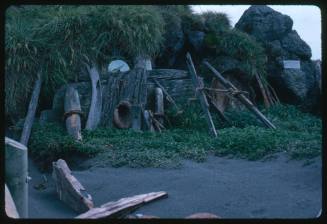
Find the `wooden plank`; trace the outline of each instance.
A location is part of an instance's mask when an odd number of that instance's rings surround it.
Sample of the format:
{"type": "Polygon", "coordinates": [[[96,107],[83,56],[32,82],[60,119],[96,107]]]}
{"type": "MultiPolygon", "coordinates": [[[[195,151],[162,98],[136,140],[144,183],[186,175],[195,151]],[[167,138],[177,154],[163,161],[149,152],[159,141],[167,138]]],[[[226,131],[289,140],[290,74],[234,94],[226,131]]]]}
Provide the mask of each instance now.
{"type": "Polygon", "coordinates": [[[240,93],[235,95],[235,97],[249,109],[252,113],[268,127],[272,129],[276,129],[276,127],[261,113],[243,93],[238,91],[238,89],[231,83],[224,78],[216,69],[211,66],[209,62],[205,61],[203,63],[212,71],[215,76],[227,89],[231,89],[240,93]]]}
{"type": "Polygon", "coordinates": [[[98,125],[100,121],[101,116],[102,104],[102,98],[101,87],[100,76],[95,66],[91,67],[91,68],[86,64],[87,69],[91,80],[92,88],[92,93],[90,109],[88,114],[88,118],[85,127],[85,129],[90,130],[94,130],[98,125]]]}
{"type": "Polygon", "coordinates": [[[154,114],[156,119],[163,125],[164,119],[164,106],[163,93],[162,89],[157,87],[156,89],[155,87],[155,112],[154,114]]]}
{"type": "Polygon", "coordinates": [[[32,94],[28,109],[27,115],[24,122],[24,125],[20,140],[20,141],[23,145],[27,146],[29,139],[32,127],[34,120],[35,115],[41,88],[42,81],[41,74],[39,71],[37,75],[39,77],[38,78],[35,82],[35,83],[32,94]]]}
{"type": "Polygon", "coordinates": [[[81,117],[80,119],[81,108],[78,91],[73,87],[69,85],[66,89],[65,95],[64,106],[65,116],[66,120],[65,120],[67,132],[77,140],[82,140],[81,129],[81,117]]]}
{"type": "Polygon", "coordinates": [[[169,196],[166,192],[162,191],[158,192],[153,192],[120,199],[120,200],[112,202],[109,202],[99,207],[91,209],[85,213],[82,214],[74,218],[81,219],[91,219],[108,218],[123,217],[130,212],[143,205],[158,199],[169,196]]]}
{"type": "Polygon", "coordinates": [[[265,107],[268,108],[270,107],[270,102],[268,98],[268,94],[267,94],[261,79],[257,73],[255,73],[255,77],[259,85],[260,90],[262,94],[265,107]]]}
{"type": "Polygon", "coordinates": [[[6,184],[5,185],[5,211],[8,217],[13,218],[19,218],[19,216],[14,202],[10,192],[6,184]]]}
{"type": "Polygon", "coordinates": [[[187,65],[191,76],[196,93],[197,96],[200,102],[202,109],[205,114],[206,119],[209,127],[209,132],[215,137],[217,137],[217,133],[209,110],[209,105],[207,101],[206,97],[203,91],[201,90],[204,86],[202,80],[197,76],[196,71],[194,65],[192,61],[191,55],[188,52],[186,56],[187,61],[187,65]]]}
{"type": "Polygon", "coordinates": [[[53,163],[53,171],[52,176],[55,182],[56,190],[58,194],[60,200],[61,200],[68,205],[77,212],[84,212],[94,207],[91,195],[87,193],[87,192],[80,182],[71,174],[71,171],[65,161],[60,159],[53,163]]]}
{"type": "Polygon", "coordinates": [[[28,218],[28,181],[27,183],[28,177],[28,159],[27,154],[28,152],[27,147],[20,143],[5,136],[5,181],[11,193],[20,217],[23,218],[28,218]]]}
{"type": "Polygon", "coordinates": [[[210,95],[206,95],[208,96],[210,105],[212,105],[212,106],[217,112],[220,118],[224,121],[230,124],[232,123],[230,121],[219,108],[215,101],[213,101],[211,96],[210,95]]]}

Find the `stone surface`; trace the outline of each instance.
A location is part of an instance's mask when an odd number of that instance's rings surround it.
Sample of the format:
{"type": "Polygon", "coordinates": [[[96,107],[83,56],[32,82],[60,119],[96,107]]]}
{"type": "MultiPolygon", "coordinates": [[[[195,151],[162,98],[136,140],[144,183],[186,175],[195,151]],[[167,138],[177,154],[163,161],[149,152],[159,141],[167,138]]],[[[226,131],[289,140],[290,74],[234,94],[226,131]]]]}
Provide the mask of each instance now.
{"type": "Polygon", "coordinates": [[[261,42],[266,49],[268,60],[267,66],[268,80],[276,91],[281,101],[286,103],[300,105],[306,110],[314,112],[318,110],[319,106],[321,79],[321,72],[314,62],[310,60],[312,55],[310,47],[301,38],[295,30],[292,30],[292,21],[290,17],[282,14],[266,6],[252,6],[247,9],[234,27],[254,36],[257,40],[261,42]],[[300,62],[300,69],[295,69],[285,65],[284,61],[297,60],[300,62]]]}

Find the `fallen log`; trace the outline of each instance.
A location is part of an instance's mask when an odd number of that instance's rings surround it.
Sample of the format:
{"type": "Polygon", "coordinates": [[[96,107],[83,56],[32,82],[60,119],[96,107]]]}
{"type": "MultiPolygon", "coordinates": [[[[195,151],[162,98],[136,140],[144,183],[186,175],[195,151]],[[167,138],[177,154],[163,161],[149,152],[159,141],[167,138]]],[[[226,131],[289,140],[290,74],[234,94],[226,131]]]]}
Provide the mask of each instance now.
{"type": "Polygon", "coordinates": [[[21,218],[27,218],[28,216],[28,166],[27,147],[22,144],[7,137],[5,137],[5,181],[11,193],[17,209],[18,213],[21,218]]]}
{"type": "Polygon", "coordinates": [[[203,91],[202,91],[204,86],[203,83],[202,79],[201,79],[197,76],[196,72],[190,53],[187,53],[186,58],[188,68],[191,75],[192,80],[196,93],[197,96],[200,102],[202,109],[205,114],[205,117],[207,121],[209,128],[209,132],[215,137],[217,137],[217,133],[211,116],[209,109],[209,105],[206,97],[203,91]]]}
{"type": "Polygon", "coordinates": [[[108,218],[112,218],[123,217],[127,215],[130,212],[145,204],[161,198],[166,197],[168,196],[166,192],[162,191],[158,192],[154,192],[146,194],[142,194],[130,197],[120,199],[120,200],[112,202],[109,202],[99,207],[91,209],[88,211],[74,218],[81,219],[91,219],[108,218]]]}
{"type": "Polygon", "coordinates": [[[233,90],[237,94],[234,94],[235,97],[249,109],[252,113],[268,127],[272,129],[276,129],[276,127],[260,112],[244,94],[240,91],[230,82],[225,79],[216,69],[212,67],[210,63],[206,61],[202,62],[212,71],[215,76],[225,87],[225,88],[233,90]]]}
{"type": "Polygon", "coordinates": [[[66,90],[65,96],[64,107],[65,112],[64,116],[66,125],[67,132],[74,137],[74,139],[78,140],[82,140],[81,129],[81,117],[80,119],[81,112],[81,108],[80,104],[79,95],[77,91],[74,87],[70,86],[68,86],[66,90]]]}
{"type": "Polygon", "coordinates": [[[85,127],[86,130],[94,130],[98,125],[100,121],[101,116],[102,104],[102,99],[101,86],[100,77],[98,72],[95,66],[91,67],[91,68],[86,64],[87,69],[91,80],[92,88],[92,93],[90,109],[88,115],[87,121],[85,127]]]}
{"type": "Polygon", "coordinates": [[[87,192],[80,182],[71,174],[71,171],[64,160],[60,159],[53,163],[53,169],[52,176],[54,180],[57,192],[60,200],[61,200],[68,205],[77,212],[85,212],[94,207],[91,195],[87,193],[87,192]]]}
{"type": "Polygon", "coordinates": [[[27,146],[31,131],[35,116],[37,106],[41,88],[42,81],[41,74],[40,72],[37,74],[38,78],[35,82],[35,83],[32,94],[28,109],[28,110],[24,123],[24,125],[20,140],[20,144],[21,143],[26,146],[27,146]]]}

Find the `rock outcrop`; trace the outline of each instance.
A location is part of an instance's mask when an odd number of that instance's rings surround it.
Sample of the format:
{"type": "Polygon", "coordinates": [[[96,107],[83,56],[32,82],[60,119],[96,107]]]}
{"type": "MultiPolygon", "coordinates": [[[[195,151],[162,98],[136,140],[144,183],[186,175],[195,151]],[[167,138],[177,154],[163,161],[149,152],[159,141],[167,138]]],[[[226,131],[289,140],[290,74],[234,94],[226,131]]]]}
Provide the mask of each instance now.
{"type": "Polygon", "coordinates": [[[268,6],[252,6],[244,12],[244,13],[234,27],[253,36],[265,47],[268,58],[267,68],[268,76],[268,80],[276,90],[277,94],[283,102],[292,104],[301,105],[305,109],[309,111],[315,112],[319,111],[320,99],[320,82],[321,72],[318,67],[311,59],[312,54],[310,48],[306,42],[302,40],[296,31],[292,30],[293,22],[291,18],[274,10],[268,6]],[[285,61],[291,61],[290,63],[300,64],[300,66],[288,67],[284,67],[285,61]]]}

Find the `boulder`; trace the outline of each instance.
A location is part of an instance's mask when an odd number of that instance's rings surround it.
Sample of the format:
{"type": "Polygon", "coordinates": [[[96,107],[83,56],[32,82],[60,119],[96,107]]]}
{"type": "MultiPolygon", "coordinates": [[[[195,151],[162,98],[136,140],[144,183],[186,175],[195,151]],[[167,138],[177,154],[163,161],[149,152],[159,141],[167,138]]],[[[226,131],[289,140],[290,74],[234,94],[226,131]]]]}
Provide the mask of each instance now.
{"type": "Polygon", "coordinates": [[[286,34],[292,30],[293,23],[292,19],[288,16],[280,13],[274,10],[269,7],[262,5],[255,5],[247,9],[236,24],[235,26],[236,28],[256,37],[260,41],[271,41],[279,39],[286,35],[286,34]]]}
{"type": "Polygon", "coordinates": [[[305,110],[313,111],[319,108],[320,90],[319,84],[321,78],[319,69],[311,59],[312,54],[309,45],[304,41],[301,38],[295,30],[292,30],[292,19],[288,16],[280,13],[266,6],[251,6],[241,17],[235,26],[236,28],[253,36],[265,47],[268,58],[267,68],[268,80],[274,88],[281,101],[289,104],[302,105],[305,110]],[[289,60],[297,60],[300,64],[300,68],[288,68],[284,62],[289,60]]]}

